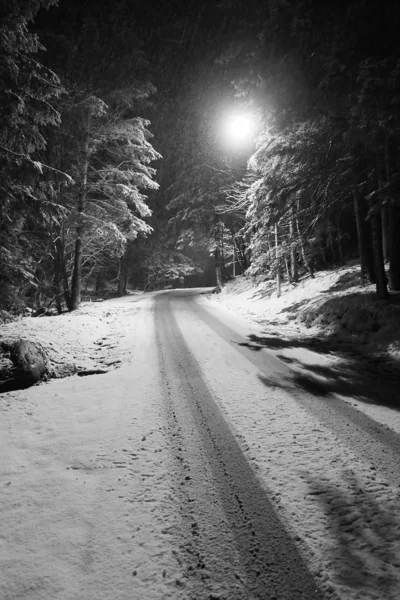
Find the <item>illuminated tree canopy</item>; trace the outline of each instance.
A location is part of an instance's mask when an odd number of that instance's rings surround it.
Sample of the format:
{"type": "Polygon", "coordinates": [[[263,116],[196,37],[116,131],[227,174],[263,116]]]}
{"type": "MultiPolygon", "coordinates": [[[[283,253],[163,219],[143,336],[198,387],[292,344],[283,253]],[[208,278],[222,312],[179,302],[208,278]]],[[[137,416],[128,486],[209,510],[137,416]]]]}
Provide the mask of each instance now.
{"type": "Polygon", "coordinates": [[[0,242],[2,290],[1,308],[18,311],[24,302],[77,308],[81,290],[87,286],[101,290],[110,285],[123,294],[127,286],[161,287],[184,275],[188,285],[222,285],[236,270],[263,279],[280,275],[296,282],[297,276],[359,256],[363,281],[375,281],[379,298],[386,298],[390,289],[400,290],[400,156],[400,45],[398,35],[399,8],[394,2],[379,6],[373,0],[349,0],[343,3],[306,0],[231,1],[192,3],[182,1],[77,1],[0,2],[2,58],[0,64],[2,183],[0,242]],[[385,36],[369,36],[371,21],[385,36]]]}

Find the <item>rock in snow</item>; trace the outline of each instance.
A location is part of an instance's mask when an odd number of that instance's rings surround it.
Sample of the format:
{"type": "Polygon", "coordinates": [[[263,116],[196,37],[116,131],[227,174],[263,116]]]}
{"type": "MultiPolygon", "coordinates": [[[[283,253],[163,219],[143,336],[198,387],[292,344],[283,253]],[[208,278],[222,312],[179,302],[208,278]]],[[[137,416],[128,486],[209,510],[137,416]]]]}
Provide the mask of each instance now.
{"type": "Polygon", "coordinates": [[[23,383],[29,384],[33,384],[39,381],[44,375],[46,371],[45,359],[39,346],[33,342],[25,339],[20,339],[14,343],[11,349],[10,356],[13,366],[13,378],[19,380],[23,383]]]}

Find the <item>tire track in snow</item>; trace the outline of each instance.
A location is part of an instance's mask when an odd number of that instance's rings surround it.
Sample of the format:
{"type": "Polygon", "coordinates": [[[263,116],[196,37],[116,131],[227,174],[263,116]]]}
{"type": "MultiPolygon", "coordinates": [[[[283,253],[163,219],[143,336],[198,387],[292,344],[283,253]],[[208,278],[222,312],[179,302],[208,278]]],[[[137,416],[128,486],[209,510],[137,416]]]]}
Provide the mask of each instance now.
{"type": "MultiPolygon", "coordinates": [[[[323,385],[317,384],[312,388],[312,377],[310,383],[311,392],[301,388],[302,379],[297,372],[263,349],[259,352],[255,352],[249,345],[239,345],[244,343],[242,337],[220,321],[195,302],[184,297],[179,299],[185,303],[208,326],[224,340],[231,343],[242,355],[260,369],[260,374],[259,378],[266,387],[277,387],[289,391],[303,407],[308,412],[320,420],[352,449],[370,460],[380,474],[400,487],[400,438],[398,434],[357,409],[338,396],[328,393],[323,393],[323,385]],[[317,393],[320,387],[321,393],[317,393]]],[[[353,395],[357,395],[356,388],[353,395]]]]}
{"type": "MultiPolygon", "coordinates": [[[[362,427],[353,446],[353,426],[347,422],[343,414],[337,414],[328,403],[336,398],[318,398],[286,384],[290,375],[290,370],[267,352],[255,352],[237,344],[246,337],[246,326],[238,325],[239,334],[228,327],[229,335],[223,337],[224,315],[219,332],[207,326],[196,310],[197,302],[187,302],[183,294],[174,298],[177,321],[182,332],[190,334],[186,342],[199,364],[207,384],[242,444],[244,452],[258,474],[275,508],[295,540],[327,597],[339,597],[345,600],[397,600],[399,594],[400,526],[398,515],[399,498],[398,473],[399,457],[386,446],[377,457],[384,465],[385,454],[389,461],[387,473],[395,471],[393,477],[387,477],[369,460],[374,454],[370,438],[362,427]],[[324,422],[311,408],[324,400],[331,410],[331,421],[324,422]],[[261,379],[259,370],[267,381],[267,386],[261,379]],[[253,356],[258,358],[258,364],[250,360],[253,356]],[[303,401],[308,401],[310,409],[303,405],[303,401]],[[231,378],[225,378],[227,369],[231,378]]],[[[367,418],[380,434],[387,429],[367,418]]],[[[389,439],[396,441],[396,435],[389,431],[389,439]]]]}
{"type": "Polygon", "coordinates": [[[273,598],[277,600],[315,600],[323,597],[298,552],[294,543],[286,531],[221,413],[203,379],[202,375],[179,330],[170,306],[170,296],[166,294],[157,296],[156,309],[157,340],[166,405],[169,415],[171,440],[179,467],[179,494],[186,536],[187,577],[189,585],[193,587],[196,600],[206,599],[245,600],[273,598]]]}

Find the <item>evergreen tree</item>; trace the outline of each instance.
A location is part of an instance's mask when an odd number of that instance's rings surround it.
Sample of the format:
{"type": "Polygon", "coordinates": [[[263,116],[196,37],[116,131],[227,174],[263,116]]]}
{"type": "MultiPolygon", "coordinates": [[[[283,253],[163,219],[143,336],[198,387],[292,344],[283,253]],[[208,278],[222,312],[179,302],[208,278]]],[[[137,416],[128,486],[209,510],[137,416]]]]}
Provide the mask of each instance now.
{"type": "Polygon", "coordinates": [[[20,291],[33,281],[35,266],[31,250],[31,231],[53,213],[55,206],[48,202],[48,195],[52,193],[49,167],[42,162],[42,154],[46,147],[46,132],[48,128],[59,124],[60,117],[54,105],[62,90],[58,77],[38,60],[38,52],[43,49],[37,36],[29,30],[29,24],[40,8],[47,8],[56,3],[52,0],[3,0],[0,5],[0,104],[2,108],[0,118],[0,275],[1,281],[0,306],[11,311],[21,305],[20,291]]]}
{"type": "Polygon", "coordinates": [[[118,280],[118,293],[122,293],[126,285],[127,260],[123,257],[128,244],[140,234],[148,235],[152,228],[142,219],[151,215],[143,190],[155,190],[159,187],[154,180],[155,171],[149,163],[161,158],[149,141],[151,137],[148,120],[137,116],[146,106],[147,98],[156,90],[146,79],[146,64],[139,42],[132,43],[132,25],[123,17],[127,8],[123,2],[118,4],[110,19],[106,19],[101,8],[98,12],[93,2],[83,6],[73,2],[60,8],[56,15],[68,17],[66,27],[61,19],[53,30],[45,19],[41,23],[44,39],[52,49],[53,65],[62,77],[68,92],[61,108],[62,127],[52,142],[51,159],[71,175],[74,185],[58,187],[58,200],[65,208],[64,216],[53,229],[54,285],[58,309],[62,309],[62,293],[70,311],[79,307],[82,278],[97,277],[99,282],[108,273],[114,273],[118,280]],[[79,16],[80,27],[70,28],[68,24],[72,15],[79,16]],[[115,28],[118,23],[119,35],[115,36],[115,28]]]}
{"type": "Polygon", "coordinates": [[[311,276],[315,267],[341,262],[348,252],[352,252],[357,234],[363,278],[367,272],[376,285],[378,298],[387,298],[385,259],[390,261],[390,283],[394,290],[398,284],[399,255],[398,240],[398,144],[399,88],[398,69],[400,50],[394,25],[400,9],[390,4],[382,11],[374,2],[354,0],[348,3],[280,2],[271,1],[258,8],[261,25],[260,35],[250,35],[246,44],[233,42],[220,59],[229,68],[235,68],[234,85],[237,95],[261,106],[266,133],[259,138],[259,148],[249,163],[259,177],[249,191],[237,199],[238,207],[247,204],[247,230],[252,257],[251,273],[267,278],[284,267],[289,279],[296,276],[294,267],[301,261],[311,276]],[[366,34],[367,23],[373,21],[388,33],[384,44],[371,43],[366,34]]]}

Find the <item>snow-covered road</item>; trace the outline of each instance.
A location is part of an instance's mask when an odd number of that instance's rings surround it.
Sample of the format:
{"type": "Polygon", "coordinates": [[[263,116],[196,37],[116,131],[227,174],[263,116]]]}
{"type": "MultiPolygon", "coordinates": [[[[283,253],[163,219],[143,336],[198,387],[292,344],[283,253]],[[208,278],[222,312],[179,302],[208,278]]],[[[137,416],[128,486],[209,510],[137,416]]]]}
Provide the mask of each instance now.
{"type": "MultiPolygon", "coordinates": [[[[393,600],[400,596],[400,429],[398,412],[327,394],[318,380],[307,378],[253,341],[262,333],[192,290],[173,290],[133,300],[124,298],[123,317],[133,358],[116,371],[84,378],[75,377],[0,396],[0,515],[0,600],[138,600],[189,599],[252,600],[258,598],[294,599],[393,600]]],[[[109,310],[119,306],[111,301],[109,310]]]]}

